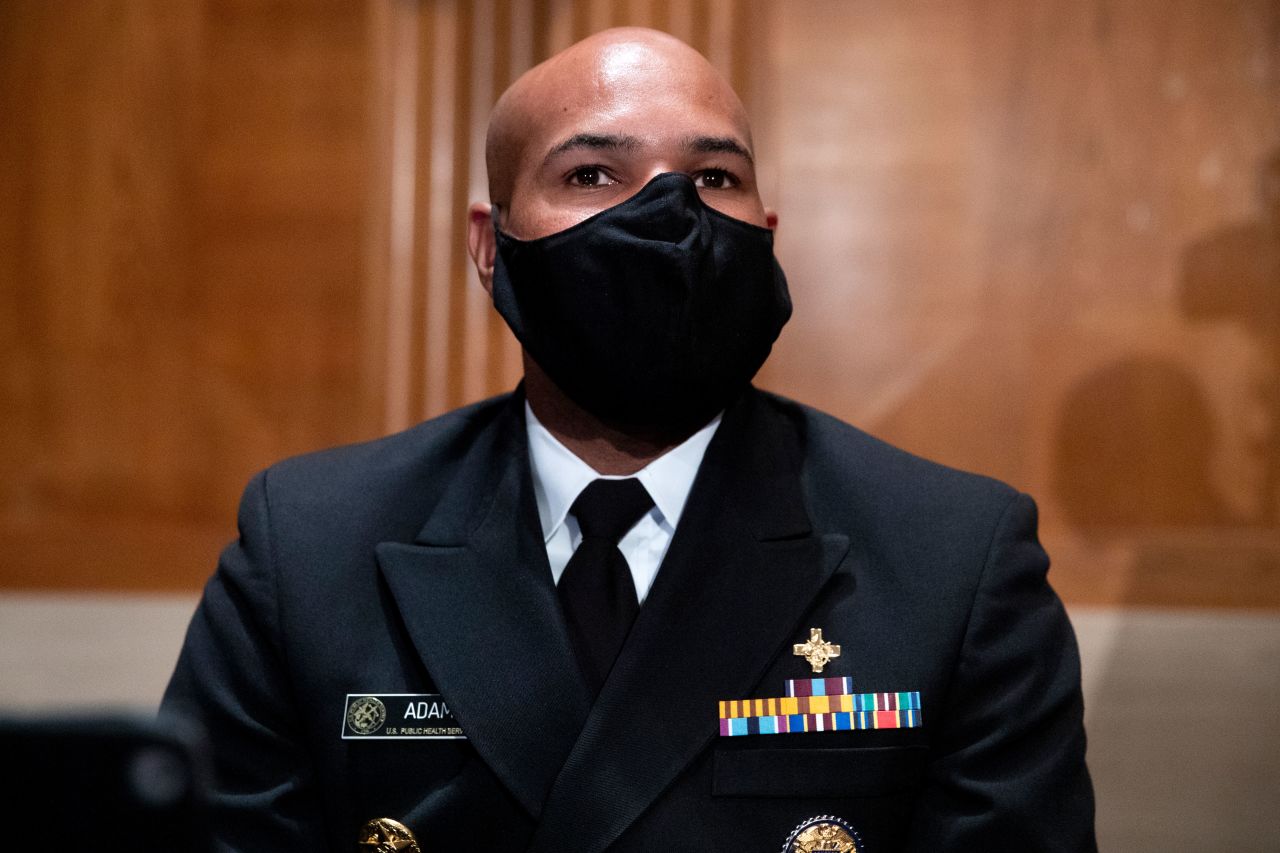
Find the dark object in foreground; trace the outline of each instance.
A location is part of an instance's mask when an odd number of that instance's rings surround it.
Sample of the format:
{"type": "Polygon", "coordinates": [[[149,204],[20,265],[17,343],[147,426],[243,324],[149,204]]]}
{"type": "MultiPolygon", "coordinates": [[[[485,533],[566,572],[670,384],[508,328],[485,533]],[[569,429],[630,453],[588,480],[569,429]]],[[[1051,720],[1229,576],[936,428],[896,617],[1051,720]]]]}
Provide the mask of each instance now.
{"type": "Polygon", "coordinates": [[[206,793],[210,768],[202,740],[194,729],[171,719],[101,714],[77,716],[0,716],[0,751],[9,770],[10,793],[0,800],[0,819],[23,837],[22,846],[44,849],[145,849],[149,851],[212,851],[206,793]]]}

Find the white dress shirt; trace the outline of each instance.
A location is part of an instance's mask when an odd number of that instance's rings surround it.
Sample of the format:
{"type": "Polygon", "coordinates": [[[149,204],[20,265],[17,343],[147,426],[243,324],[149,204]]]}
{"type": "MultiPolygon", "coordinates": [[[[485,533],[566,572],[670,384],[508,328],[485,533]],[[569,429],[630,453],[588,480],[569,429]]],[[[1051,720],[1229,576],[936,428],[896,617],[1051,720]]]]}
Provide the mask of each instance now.
{"type": "Polygon", "coordinates": [[[623,536],[618,545],[630,568],[636,587],[638,601],[643,604],[674,534],[705,451],[721,421],[720,415],[685,441],[631,476],[601,475],[569,450],[542,425],[526,401],[525,409],[534,491],[543,534],[554,582],[558,584],[565,567],[582,538],[576,519],[570,513],[570,508],[584,488],[597,478],[623,479],[632,476],[640,480],[656,505],[623,536]]]}

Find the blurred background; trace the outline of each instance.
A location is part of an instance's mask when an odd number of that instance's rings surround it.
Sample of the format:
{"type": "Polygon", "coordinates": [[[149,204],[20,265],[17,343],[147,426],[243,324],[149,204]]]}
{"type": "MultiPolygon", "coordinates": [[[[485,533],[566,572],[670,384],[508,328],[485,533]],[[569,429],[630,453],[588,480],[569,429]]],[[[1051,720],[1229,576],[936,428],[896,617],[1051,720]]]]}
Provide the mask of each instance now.
{"type": "Polygon", "coordinates": [[[0,4],[0,709],[155,706],[202,583],[232,536],[238,493],[253,472],[286,455],[380,435],[515,385],[519,352],[476,282],[464,252],[464,205],[485,196],[483,137],[488,107],[518,73],[585,34],[623,22],[665,28],[699,48],[733,81],[753,115],[765,196],[781,215],[778,249],[797,309],[759,381],[918,453],[1007,480],[1038,499],[1053,583],[1068,603],[1084,651],[1087,718],[1103,850],[1280,850],[1280,469],[1280,3],[1275,0],[630,0],[6,0],[0,4]]]}

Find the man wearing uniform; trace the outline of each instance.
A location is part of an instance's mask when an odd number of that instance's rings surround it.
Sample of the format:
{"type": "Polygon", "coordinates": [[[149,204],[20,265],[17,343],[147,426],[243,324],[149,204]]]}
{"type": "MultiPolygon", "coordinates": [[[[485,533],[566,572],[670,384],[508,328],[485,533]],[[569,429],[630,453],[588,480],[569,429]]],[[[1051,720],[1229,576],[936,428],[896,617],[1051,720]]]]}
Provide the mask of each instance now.
{"type": "Polygon", "coordinates": [[[1076,643],[1062,606],[1048,585],[1032,501],[1002,484],[916,459],[827,416],[749,386],[792,308],[771,244],[776,218],[758,197],[749,128],[739,99],[701,56],[672,37],[642,29],[600,32],[528,72],[502,96],[492,116],[487,149],[492,203],[471,206],[468,244],[485,287],[524,347],[525,381],[515,393],[457,411],[386,439],[285,461],[256,476],[241,502],[239,540],[226,550],[192,623],[164,708],[198,718],[216,746],[216,822],[225,845],[237,850],[730,851],[1094,851],[1076,643]]]}

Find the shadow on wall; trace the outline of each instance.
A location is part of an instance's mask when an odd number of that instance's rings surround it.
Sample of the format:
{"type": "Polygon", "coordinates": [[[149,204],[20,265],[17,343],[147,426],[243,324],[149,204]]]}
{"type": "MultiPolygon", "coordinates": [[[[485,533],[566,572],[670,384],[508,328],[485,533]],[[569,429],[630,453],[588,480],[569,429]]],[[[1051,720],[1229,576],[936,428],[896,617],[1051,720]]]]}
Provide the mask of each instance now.
{"type": "Polygon", "coordinates": [[[1194,364],[1168,357],[1132,355],[1088,373],[1064,396],[1053,441],[1052,489],[1069,524],[1086,539],[1104,544],[1120,543],[1132,552],[1125,599],[1152,604],[1238,604],[1280,607],[1280,393],[1280,154],[1279,150],[1265,161],[1260,176],[1262,215],[1255,220],[1225,227],[1190,245],[1183,255],[1177,297],[1179,310],[1192,327],[1222,331],[1221,342],[1194,364]]]}
{"type": "MultiPolygon", "coordinates": [[[[1275,513],[1280,503],[1280,454],[1277,450],[1277,435],[1280,431],[1280,231],[1280,149],[1274,151],[1260,169],[1259,191],[1262,213],[1258,219],[1219,230],[1188,248],[1184,255],[1179,295],[1183,312],[1192,320],[1234,323],[1246,332],[1261,355],[1262,365],[1255,367],[1248,378],[1255,387],[1247,408],[1231,421],[1239,433],[1227,438],[1251,446],[1261,462],[1253,471],[1240,472],[1256,484],[1256,500],[1249,523],[1273,525],[1280,521],[1275,513]]],[[[1248,372],[1252,365],[1241,365],[1248,372]]]]}
{"type": "Polygon", "coordinates": [[[1230,514],[1213,489],[1209,472],[1214,441],[1213,415],[1195,379],[1180,366],[1164,360],[1130,358],[1097,370],[1074,387],[1066,397],[1055,443],[1054,488],[1069,521],[1079,529],[1094,529],[1216,525],[1225,522],[1230,514]]]}

